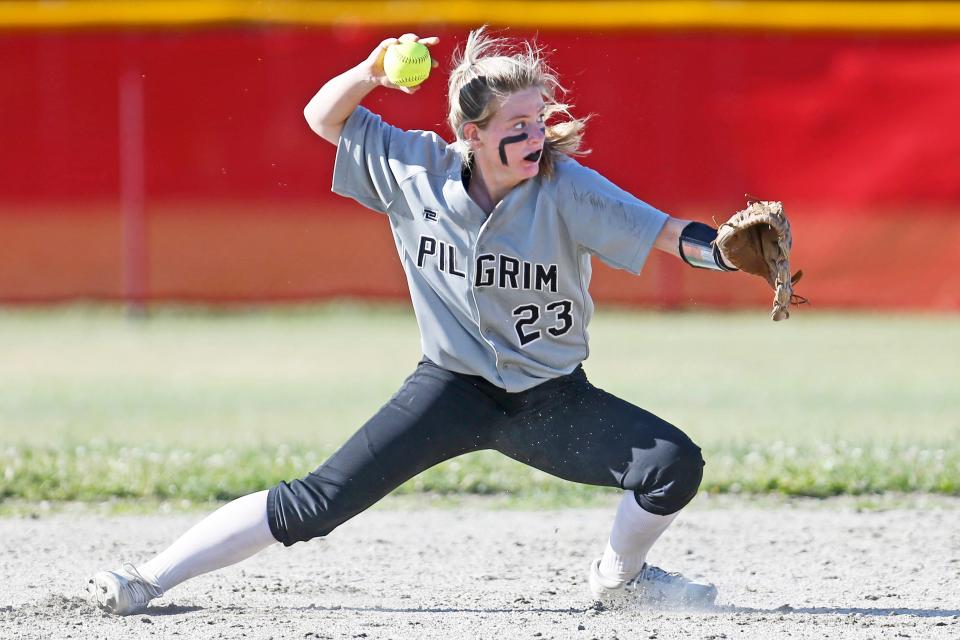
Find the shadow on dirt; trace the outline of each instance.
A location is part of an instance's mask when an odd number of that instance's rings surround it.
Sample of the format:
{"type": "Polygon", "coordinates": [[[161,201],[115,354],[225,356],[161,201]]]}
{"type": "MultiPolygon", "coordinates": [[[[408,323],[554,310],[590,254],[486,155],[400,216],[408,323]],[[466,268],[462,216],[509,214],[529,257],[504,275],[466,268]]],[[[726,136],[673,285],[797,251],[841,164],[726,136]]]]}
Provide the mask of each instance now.
{"type": "Polygon", "coordinates": [[[773,609],[763,609],[748,607],[740,607],[733,605],[717,606],[714,612],[721,613],[774,614],[841,615],[854,615],[886,617],[891,616],[910,616],[930,618],[939,617],[955,617],[960,616],[960,610],[954,609],[926,609],[893,607],[889,608],[831,607],[794,607],[786,605],[773,609]]]}
{"type": "Polygon", "coordinates": [[[159,616],[174,615],[202,611],[204,608],[200,606],[189,605],[178,605],[170,604],[162,606],[149,606],[144,610],[135,615],[159,616]]]}
{"type": "Polygon", "coordinates": [[[407,608],[399,607],[394,608],[374,606],[369,607],[323,606],[311,605],[306,607],[290,608],[283,608],[293,611],[347,611],[373,613],[436,613],[441,614],[458,613],[564,613],[582,614],[590,610],[581,608],[558,608],[524,607],[478,608],[440,607],[411,607],[407,608]]]}

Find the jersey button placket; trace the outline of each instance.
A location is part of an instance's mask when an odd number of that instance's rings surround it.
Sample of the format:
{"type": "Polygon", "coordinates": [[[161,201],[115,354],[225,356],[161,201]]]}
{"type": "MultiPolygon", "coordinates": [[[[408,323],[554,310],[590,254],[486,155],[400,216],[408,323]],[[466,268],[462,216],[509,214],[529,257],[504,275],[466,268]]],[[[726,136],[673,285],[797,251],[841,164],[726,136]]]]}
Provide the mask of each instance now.
{"type": "Polygon", "coordinates": [[[478,320],[478,328],[482,338],[490,347],[493,351],[495,356],[495,368],[499,371],[502,365],[499,351],[496,342],[490,336],[492,329],[491,323],[483,318],[480,302],[484,296],[486,287],[478,287],[474,284],[479,276],[477,272],[477,257],[487,252],[488,245],[483,240],[493,217],[492,213],[482,223],[478,231],[472,254],[472,264],[474,280],[470,283],[478,320]]]}

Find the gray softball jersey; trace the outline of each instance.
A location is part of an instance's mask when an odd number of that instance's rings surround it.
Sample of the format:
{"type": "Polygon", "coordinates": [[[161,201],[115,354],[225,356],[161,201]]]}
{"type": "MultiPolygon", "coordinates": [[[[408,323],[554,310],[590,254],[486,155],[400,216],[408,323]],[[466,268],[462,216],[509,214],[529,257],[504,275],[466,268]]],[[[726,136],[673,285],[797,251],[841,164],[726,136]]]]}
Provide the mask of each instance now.
{"type": "Polygon", "coordinates": [[[594,255],[613,267],[639,273],[668,215],[622,190],[596,172],[571,159],[560,160],[550,180],[537,175],[513,188],[488,216],[468,195],[462,179],[463,164],[457,149],[432,132],[403,130],[389,125],[367,109],[359,106],[345,123],[338,146],[332,190],[388,216],[406,277],[421,336],[423,354],[436,364],[451,371],[479,376],[509,392],[519,392],[573,371],[588,355],[588,325],[595,307],[588,292],[594,255]]]}

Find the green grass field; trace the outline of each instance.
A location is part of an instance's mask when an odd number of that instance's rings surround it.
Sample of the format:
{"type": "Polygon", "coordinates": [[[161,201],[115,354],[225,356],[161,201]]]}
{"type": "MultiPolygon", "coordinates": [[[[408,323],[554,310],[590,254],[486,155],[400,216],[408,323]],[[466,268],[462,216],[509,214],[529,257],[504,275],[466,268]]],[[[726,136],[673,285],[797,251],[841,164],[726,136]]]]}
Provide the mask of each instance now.
{"type": "MultiPolygon", "coordinates": [[[[115,306],[0,311],[0,499],[31,500],[182,499],[200,501],[227,499],[310,471],[394,392],[419,358],[419,336],[408,306],[339,305],[244,311],[160,309],[144,320],[130,320],[115,306]]],[[[960,495],[960,318],[953,316],[826,314],[804,309],[785,323],[771,323],[762,312],[727,314],[636,313],[600,308],[591,327],[592,354],[584,366],[593,382],[679,425],[703,447],[707,461],[704,490],[816,496],[918,491],[960,495]]],[[[446,463],[409,482],[401,492],[508,494],[518,498],[581,501],[608,491],[560,482],[487,451],[446,463]]]]}

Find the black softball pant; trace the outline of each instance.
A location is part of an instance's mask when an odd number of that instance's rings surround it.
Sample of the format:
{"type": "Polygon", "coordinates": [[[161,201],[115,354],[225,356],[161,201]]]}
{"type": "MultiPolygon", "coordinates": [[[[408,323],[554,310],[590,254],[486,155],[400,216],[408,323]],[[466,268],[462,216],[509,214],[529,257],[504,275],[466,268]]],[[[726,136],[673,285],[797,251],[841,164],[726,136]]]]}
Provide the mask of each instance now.
{"type": "Polygon", "coordinates": [[[679,429],[650,413],[591,385],[581,367],[568,375],[556,378],[521,393],[509,393],[478,377],[448,371],[425,359],[387,404],[322,465],[302,479],[278,484],[270,490],[267,503],[269,524],[274,537],[285,545],[326,535],[417,474],[447,459],[477,450],[494,449],[518,461],[569,481],[634,490],[639,505],[650,513],[665,515],[678,511],[695,496],[702,477],[703,460],[699,448],[679,429]]]}

